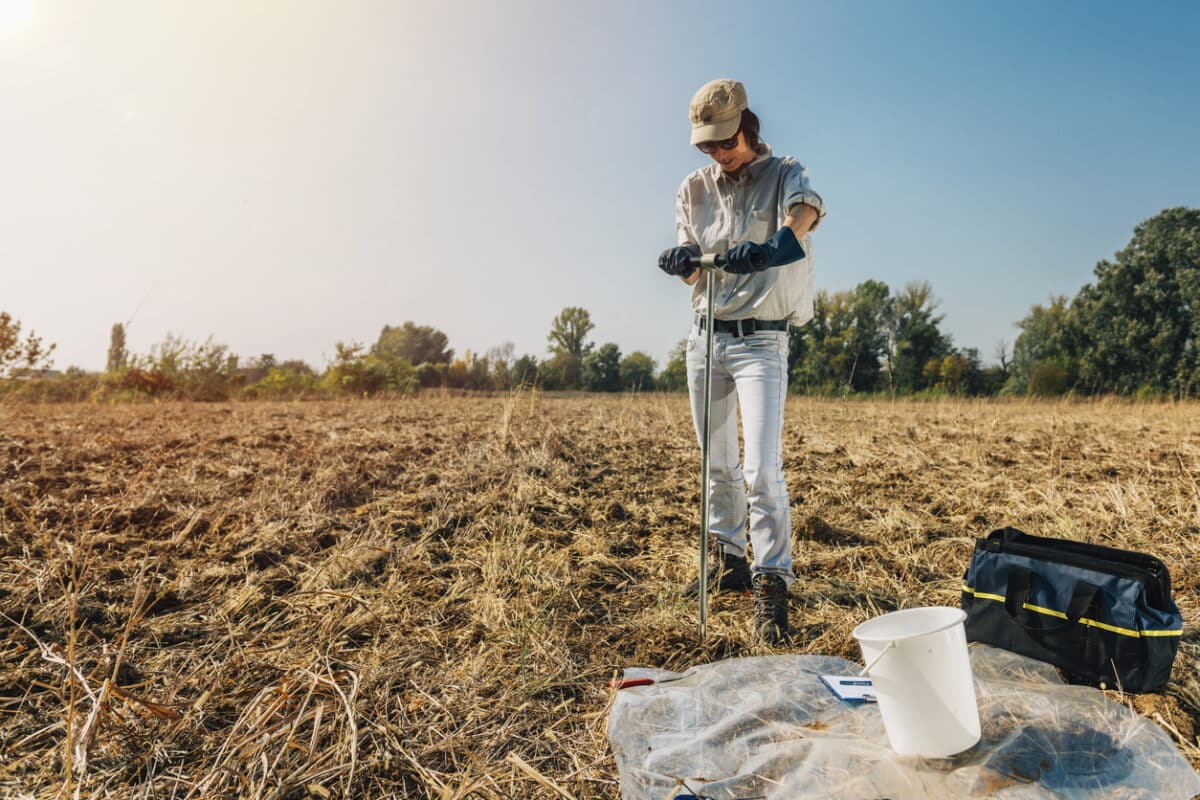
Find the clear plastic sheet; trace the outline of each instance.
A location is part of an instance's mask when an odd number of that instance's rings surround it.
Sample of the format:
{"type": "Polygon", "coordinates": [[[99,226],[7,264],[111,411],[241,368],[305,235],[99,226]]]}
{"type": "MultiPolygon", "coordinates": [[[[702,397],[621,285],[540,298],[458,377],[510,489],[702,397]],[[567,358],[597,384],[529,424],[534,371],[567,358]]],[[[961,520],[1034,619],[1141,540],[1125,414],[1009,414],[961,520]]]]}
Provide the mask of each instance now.
{"type": "Polygon", "coordinates": [[[619,771],[622,800],[666,800],[691,791],[720,800],[760,796],[775,800],[836,797],[851,800],[906,800],[910,798],[1095,799],[1189,800],[1200,793],[1200,778],[1176,749],[1171,739],[1154,723],[1089,687],[1064,685],[1053,667],[997,648],[979,645],[970,648],[982,726],[982,741],[972,749],[948,759],[900,757],[890,749],[877,705],[839,701],[817,676],[821,674],[855,675],[862,665],[839,658],[816,656],[779,656],[726,660],[678,673],[652,669],[625,669],[625,681],[648,677],[656,683],[618,690],[609,718],[609,737],[619,771]]]}

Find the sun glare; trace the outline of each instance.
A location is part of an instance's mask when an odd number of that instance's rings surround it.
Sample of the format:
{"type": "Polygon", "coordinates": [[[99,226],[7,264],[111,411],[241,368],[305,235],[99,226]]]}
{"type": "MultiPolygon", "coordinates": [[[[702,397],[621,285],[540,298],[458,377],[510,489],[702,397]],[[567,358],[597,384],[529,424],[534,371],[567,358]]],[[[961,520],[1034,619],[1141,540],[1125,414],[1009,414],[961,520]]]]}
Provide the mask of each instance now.
{"type": "Polygon", "coordinates": [[[0,0],[0,34],[19,31],[27,27],[32,19],[33,13],[33,0],[0,0]]]}

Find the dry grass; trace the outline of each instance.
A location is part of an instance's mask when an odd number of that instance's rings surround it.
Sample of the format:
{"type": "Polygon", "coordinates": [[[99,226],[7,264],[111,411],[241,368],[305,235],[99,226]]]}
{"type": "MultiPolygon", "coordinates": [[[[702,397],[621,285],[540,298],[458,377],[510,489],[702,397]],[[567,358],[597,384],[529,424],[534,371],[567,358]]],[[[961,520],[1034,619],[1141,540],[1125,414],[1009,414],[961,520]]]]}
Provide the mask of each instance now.
{"type": "MultiPolygon", "coordinates": [[[[489,399],[423,397],[392,401],[299,404],[0,406],[0,608],[0,792],[51,797],[191,797],[616,798],[619,792],[604,730],[609,678],[624,665],[683,666],[754,652],[745,597],[714,598],[707,642],[695,641],[696,607],[676,590],[697,570],[698,455],[685,398],[657,396],[561,399],[521,394],[489,399]]],[[[797,583],[792,596],[797,651],[858,657],[849,632],[861,620],[896,607],[956,603],[972,540],[1003,524],[1156,553],[1170,565],[1187,629],[1168,695],[1127,701],[1166,726],[1200,767],[1194,727],[1200,720],[1198,609],[1200,504],[1200,409],[1193,405],[946,402],[933,404],[791,400],[784,456],[793,497],[797,583]]]]}

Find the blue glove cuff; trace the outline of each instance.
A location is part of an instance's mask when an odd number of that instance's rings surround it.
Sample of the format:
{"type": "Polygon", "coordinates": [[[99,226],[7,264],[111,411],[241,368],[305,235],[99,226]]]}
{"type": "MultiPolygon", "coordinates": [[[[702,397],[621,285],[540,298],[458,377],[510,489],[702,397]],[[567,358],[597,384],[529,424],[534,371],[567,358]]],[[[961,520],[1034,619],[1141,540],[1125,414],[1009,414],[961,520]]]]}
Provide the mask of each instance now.
{"type": "Polygon", "coordinates": [[[773,267],[785,265],[801,259],[805,257],[805,252],[796,237],[793,230],[785,224],[765,243],[772,248],[773,254],[768,265],[773,267]]]}

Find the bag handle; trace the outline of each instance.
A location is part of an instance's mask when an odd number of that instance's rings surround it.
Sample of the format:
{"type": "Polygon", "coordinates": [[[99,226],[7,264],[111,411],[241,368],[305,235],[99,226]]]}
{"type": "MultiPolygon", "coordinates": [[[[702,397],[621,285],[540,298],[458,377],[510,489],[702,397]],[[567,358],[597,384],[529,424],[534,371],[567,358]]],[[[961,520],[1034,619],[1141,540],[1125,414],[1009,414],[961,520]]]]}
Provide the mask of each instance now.
{"type": "Polygon", "coordinates": [[[1005,598],[1005,608],[1010,617],[1028,632],[1052,632],[1078,623],[1081,618],[1090,611],[1095,612],[1099,611],[1101,595],[1100,586],[1084,581],[1077,581],[1074,586],[1071,599],[1066,610],[1066,619],[1054,625],[1032,625],[1027,622],[1029,616],[1025,614],[1024,604],[1028,602],[1031,595],[1032,572],[1027,567],[1009,567],[1007,578],[1007,588],[1005,598]]]}
{"type": "Polygon", "coordinates": [[[1027,567],[1009,566],[1007,573],[1007,586],[1005,596],[1005,607],[1008,615],[1014,619],[1023,612],[1023,604],[1028,601],[1031,591],[1031,581],[1032,573],[1027,567]]]}
{"type": "Polygon", "coordinates": [[[1099,616],[1101,591],[1099,586],[1085,581],[1078,581],[1073,590],[1072,599],[1066,612],[1069,622],[1077,623],[1089,612],[1094,616],[1099,616]]]}

